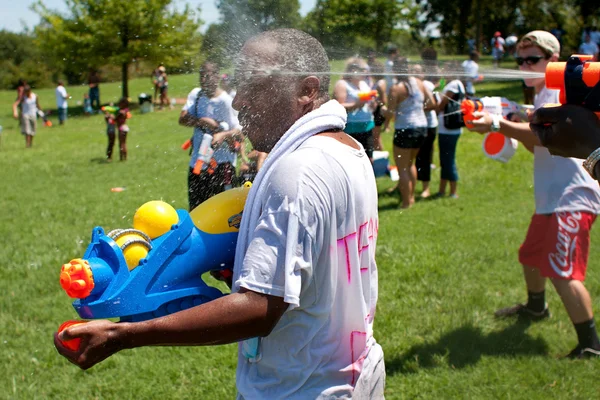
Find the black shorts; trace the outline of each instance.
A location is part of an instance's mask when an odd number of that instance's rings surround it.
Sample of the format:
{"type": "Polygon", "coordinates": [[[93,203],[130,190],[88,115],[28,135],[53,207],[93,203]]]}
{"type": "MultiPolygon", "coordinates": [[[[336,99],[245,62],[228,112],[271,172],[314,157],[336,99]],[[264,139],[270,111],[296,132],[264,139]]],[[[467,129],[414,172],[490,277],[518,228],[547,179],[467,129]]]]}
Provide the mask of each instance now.
{"type": "Polygon", "coordinates": [[[382,105],[380,104],[379,103],[376,109],[375,109],[373,113],[375,126],[381,126],[383,125],[385,121],[385,117],[382,112],[381,107],[382,109],[382,105]]]}
{"type": "Polygon", "coordinates": [[[419,149],[423,144],[427,136],[427,128],[423,127],[424,128],[416,128],[396,129],[394,135],[393,142],[394,146],[401,148],[410,149],[419,149]]]}
{"type": "Polygon", "coordinates": [[[363,146],[368,157],[371,159],[373,158],[374,144],[374,140],[372,130],[364,133],[355,133],[347,134],[359,142],[363,146]]]}

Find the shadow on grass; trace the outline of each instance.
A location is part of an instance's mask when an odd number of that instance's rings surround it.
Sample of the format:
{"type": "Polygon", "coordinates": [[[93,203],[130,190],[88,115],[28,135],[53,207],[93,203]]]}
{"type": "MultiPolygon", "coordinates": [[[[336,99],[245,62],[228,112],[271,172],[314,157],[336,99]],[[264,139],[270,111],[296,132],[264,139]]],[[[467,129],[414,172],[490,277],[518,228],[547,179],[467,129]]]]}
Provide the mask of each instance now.
{"type": "Polygon", "coordinates": [[[108,161],[106,157],[96,157],[96,158],[89,159],[91,163],[103,164],[107,164],[112,163],[108,161]]]}
{"type": "Polygon", "coordinates": [[[543,355],[548,354],[548,346],[546,341],[540,338],[533,338],[525,332],[530,323],[523,321],[519,321],[503,330],[483,335],[481,329],[470,325],[459,328],[444,335],[435,343],[424,344],[414,346],[400,357],[386,359],[386,373],[392,375],[399,373],[415,373],[424,368],[435,368],[445,363],[452,368],[458,369],[477,364],[483,355],[490,356],[511,357],[517,355],[543,355]]]}

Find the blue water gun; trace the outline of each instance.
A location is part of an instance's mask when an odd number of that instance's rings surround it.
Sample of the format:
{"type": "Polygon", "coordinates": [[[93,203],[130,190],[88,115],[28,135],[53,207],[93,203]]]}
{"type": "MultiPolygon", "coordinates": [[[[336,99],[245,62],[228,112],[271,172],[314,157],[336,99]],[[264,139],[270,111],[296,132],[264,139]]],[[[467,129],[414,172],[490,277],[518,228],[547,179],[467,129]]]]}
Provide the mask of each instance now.
{"type": "MultiPolygon", "coordinates": [[[[95,227],[92,232],[92,238],[83,258],[74,259],[61,267],[60,284],[69,296],[76,299],[72,305],[82,319],[118,318],[122,321],[133,322],[146,320],[170,314],[199,305],[223,296],[221,291],[205,283],[200,276],[205,272],[217,271],[225,278],[231,277],[237,239],[243,209],[251,183],[229,190],[210,198],[190,212],[175,209],[163,201],[152,201],[144,204],[136,212],[133,219],[133,229],[117,229],[106,234],[102,227],[95,227]]],[[[74,323],[81,323],[86,321],[66,321],[59,331],[74,323]]]]}

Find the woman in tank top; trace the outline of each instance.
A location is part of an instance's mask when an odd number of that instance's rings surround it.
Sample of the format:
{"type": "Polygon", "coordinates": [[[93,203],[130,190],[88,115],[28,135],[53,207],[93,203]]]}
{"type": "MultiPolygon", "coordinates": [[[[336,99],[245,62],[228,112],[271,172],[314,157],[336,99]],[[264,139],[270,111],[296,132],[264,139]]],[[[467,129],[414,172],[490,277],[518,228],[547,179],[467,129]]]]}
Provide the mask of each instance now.
{"type": "MultiPolygon", "coordinates": [[[[394,148],[394,159],[398,169],[399,177],[398,187],[402,196],[402,208],[409,208],[415,201],[414,195],[417,178],[417,171],[415,165],[415,160],[420,148],[424,142],[427,135],[427,122],[425,111],[434,108],[436,103],[431,93],[423,84],[422,80],[413,76],[399,75],[397,84],[392,87],[388,102],[388,108],[386,125],[395,118],[395,130],[393,142],[394,148]]],[[[394,60],[394,73],[399,74],[408,74],[408,63],[404,57],[394,60]]]]}
{"type": "Polygon", "coordinates": [[[334,98],[347,110],[347,122],[344,132],[346,133],[362,144],[369,159],[373,161],[374,140],[372,131],[375,126],[373,112],[376,106],[376,98],[361,99],[362,94],[369,93],[371,89],[367,83],[366,79],[368,72],[368,66],[365,61],[359,58],[351,58],[346,62],[345,74],[342,79],[336,82],[334,89],[334,98]]]}

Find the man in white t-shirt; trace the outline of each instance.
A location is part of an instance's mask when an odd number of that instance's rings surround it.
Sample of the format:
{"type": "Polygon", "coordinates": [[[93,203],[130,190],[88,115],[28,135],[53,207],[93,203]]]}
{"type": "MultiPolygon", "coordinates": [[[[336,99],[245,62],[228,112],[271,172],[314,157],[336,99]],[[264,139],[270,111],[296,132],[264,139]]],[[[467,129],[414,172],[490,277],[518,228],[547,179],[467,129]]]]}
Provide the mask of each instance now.
{"type": "MultiPolygon", "coordinates": [[[[545,299],[545,289],[546,277],[550,279],[561,298],[577,333],[578,345],[568,356],[572,358],[583,358],[600,356],[600,343],[595,326],[590,296],[584,285],[590,241],[590,229],[600,211],[600,191],[598,185],[582,167],[582,160],[552,156],[532,131],[529,124],[512,122],[484,113],[475,113],[474,130],[481,133],[495,131],[518,140],[529,150],[534,153],[534,185],[536,209],[525,240],[519,251],[519,259],[523,267],[528,293],[528,302],[496,311],[497,316],[516,316],[533,320],[547,318],[550,314],[545,299]]],[[[533,31],[524,36],[517,46],[517,62],[524,71],[544,72],[549,62],[557,61],[560,53],[560,45],[555,36],[545,31],[533,31]]],[[[548,103],[559,103],[558,91],[547,89],[544,78],[525,79],[526,85],[535,87],[536,92],[535,105],[536,110],[548,103]]]]}
{"type": "Polygon", "coordinates": [[[262,33],[248,40],[241,49],[236,68],[237,93],[233,103],[246,133],[256,150],[270,153],[250,192],[242,220],[234,270],[233,293],[202,305],[161,318],[139,323],[114,323],[107,321],[94,321],[68,328],[54,338],[60,353],[82,368],[88,368],[122,349],[150,345],[212,345],[239,342],[237,377],[238,399],[326,399],[335,398],[380,399],[384,396],[385,373],[382,350],[372,335],[378,292],[375,250],[378,228],[377,191],[372,167],[361,145],[343,132],[346,118],[344,108],[335,100],[329,101],[329,63],[324,49],[316,39],[301,31],[290,29],[278,29],[262,33]],[[69,351],[57,340],[84,336],[79,352],[69,351]],[[277,74],[278,70],[306,73],[302,75],[277,74]]]}
{"type": "Polygon", "coordinates": [[[594,57],[594,61],[597,61],[598,59],[599,48],[597,44],[593,41],[590,34],[586,34],[585,37],[584,42],[580,45],[579,49],[579,53],[582,54],[587,55],[591,55],[594,57]]]}
{"type": "Polygon", "coordinates": [[[62,80],[59,80],[55,91],[57,110],[59,122],[60,125],[63,125],[67,118],[67,113],[68,105],[67,103],[68,95],[62,80]]]}
{"type": "Polygon", "coordinates": [[[472,51],[469,56],[469,60],[463,61],[462,66],[466,76],[465,81],[465,89],[467,95],[472,96],[475,94],[474,82],[480,81],[478,71],[479,67],[478,65],[479,57],[479,53],[476,51],[472,51]]]}
{"type": "Polygon", "coordinates": [[[223,191],[232,187],[237,159],[237,148],[243,139],[240,134],[240,127],[236,113],[232,107],[232,99],[230,95],[219,87],[220,75],[217,65],[206,61],[202,66],[200,72],[200,80],[202,89],[196,88],[191,91],[181,112],[179,120],[180,125],[194,127],[194,132],[192,138],[188,177],[188,190],[189,210],[193,209],[209,198],[223,191]],[[205,134],[212,135],[214,151],[211,161],[203,163],[200,171],[195,169],[200,155],[200,147],[205,134]],[[230,140],[223,140],[227,136],[230,140]]]}

